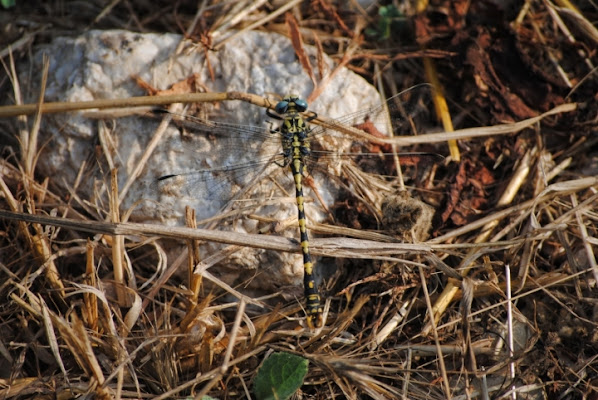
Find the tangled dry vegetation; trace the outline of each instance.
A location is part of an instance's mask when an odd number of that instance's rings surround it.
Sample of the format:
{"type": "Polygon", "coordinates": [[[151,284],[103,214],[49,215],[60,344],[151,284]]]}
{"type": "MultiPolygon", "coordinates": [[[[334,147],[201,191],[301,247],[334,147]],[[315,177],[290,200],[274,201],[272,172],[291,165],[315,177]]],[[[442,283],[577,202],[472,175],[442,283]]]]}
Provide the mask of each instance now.
{"type": "Polygon", "coordinates": [[[256,314],[247,307],[265,302],[243,295],[241,287],[218,286],[208,267],[216,260],[223,263],[239,244],[297,252],[297,244],[274,237],[167,228],[125,223],[118,207],[118,189],[105,182],[111,201],[97,209],[75,193],[57,192],[52,178],[35,172],[37,154],[46,144],[38,137],[45,121],[38,115],[30,120],[2,119],[0,306],[0,398],[95,396],[102,398],[167,398],[208,395],[218,398],[252,398],[252,383],[260,363],[274,350],[293,353],[309,359],[309,372],[297,398],[514,398],[513,388],[518,398],[589,399],[598,398],[598,267],[594,253],[598,241],[596,205],[598,197],[597,92],[598,33],[591,23],[598,15],[595,4],[579,2],[582,9],[561,1],[492,2],[440,1],[407,9],[405,19],[395,18],[390,7],[381,15],[320,0],[284,4],[236,1],[237,8],[215,1],[199,10],[184,2],[172,9],[169,2],[123,2],[103,10],[73,2],[74,15],[52,3],[37,11],[24,2],[4,12],[13,21],[30,21],[29,25],[6,24],[2,40],[2,98],[20,103],[14,58],[26,58],[30,46],[68,31],[115,28],[180,32],[208,49],[212,31],[231,21],[227,28],[278,31],[294,40],[300,60],[302,42],[315,45],[346,66],[393,92],[425,80],[443,88],[448,103],[435,107],[446,131],[401,150],[439,153],[447,157],[433,165],[403,165],[412,196],[432,206],[430,237],[414,244],[411,226],[431,209],[403,194],[384,202],[385,220],[403,224],[400,243],[389,231],[380,231],[372,207],[349,195],[335,206],[335,225],[312,226],[314,252],[338,257],[336,272],[321,284],[326,302],[326,325],[312,332],[301,327],[301,298],[283,303],[277,296],[256,314]],[[153,276],[161,259],[161,239],[174,238],[188,244],[190,252],[168,261],[162,273],[153,276]],[[197,239],[228,243],[219,253],[200,256],[194,251],[197,239]],[[172,276],[176,268],[189,270],[186,279],[172,276]],[[412,80],[395,82],[399,72],[412,80]]]}

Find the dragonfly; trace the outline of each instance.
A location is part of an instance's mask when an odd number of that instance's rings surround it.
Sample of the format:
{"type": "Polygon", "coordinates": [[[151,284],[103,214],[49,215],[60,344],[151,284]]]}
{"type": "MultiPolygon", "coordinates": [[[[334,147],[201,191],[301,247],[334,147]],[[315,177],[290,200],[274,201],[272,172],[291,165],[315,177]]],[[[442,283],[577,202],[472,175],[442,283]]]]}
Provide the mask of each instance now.
{"type": "Polygon", "coordinates": [[[368,134],[391,131],[392,136],[414,129],[415,116],[426,117],[431,96],[430,85],[420,85],[400,93],[373,107],[369,107],[335,120],[328,120],[325,126],[312,123],[319,117],[314,111],[308,111],[308,103],[297,95],[289,94],[276,104],[273,110],[267,109],[266,114],[276,122],[268,128],[246,124],[237,124],[210,120],[206,118],[173,115],[173,118],[194,132],[202,133],[207,138],[218,142],[219,151],[223,152],[220,165],[210,165],[203,168],[164,175],[158,178],[158,184],[163,188],[174,186],[182,189],[187,196],[195,196],[214,201],[219,207],[244,191],[235,187],[249,189],[254,185],[255,177],[271,168],[286,169],[291,173],[295,194],[301,251],[303,258],[305,309],[307,326],[312,329],[322,326],[322,304],[314,273],[314,264],[311,258],[303,188],[306,174],[322,170],[323,166],[337,165],[344,160],[367,159],[379,161],[388,155],[380,149],[370,152],[363,152],[368,148],[363,139],[348,138],[344,129],[358,122],[365,123],[362,127],[369,127],[368,134]],[[229,154],[246,153],[248,161],[236,163],[230,159],[229,154]],[[356,147],[361,149],[357,152],[350,152],[356,147]]]}

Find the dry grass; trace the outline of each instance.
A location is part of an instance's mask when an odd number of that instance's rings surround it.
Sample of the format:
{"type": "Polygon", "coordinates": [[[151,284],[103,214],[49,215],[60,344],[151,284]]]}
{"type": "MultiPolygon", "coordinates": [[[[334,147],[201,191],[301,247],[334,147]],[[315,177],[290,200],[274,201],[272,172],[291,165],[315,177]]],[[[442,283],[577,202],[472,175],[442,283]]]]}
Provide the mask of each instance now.
{"type": "MultiPolygon", "coordinates": [[[[0,109],[1,116],[29,113],[33,119],[2,120],[4,148],[0,162],[1,223],[0,248],[0,398],[93,396],[111,398],[167,398],[208,395],[220,398],[251,398],[252,382],[260,362],[273,350],[296,353],[310,360],[310,372],[301,390],[304,398],[483,398],[484,389],[494,398],[512,397],[511,388],[516,385],[519,398],[595,398],[598,393],[598,309],[596,256],[598,167],[595,51],[597,36],[591,24],[598,11],[590,7],[581,11],[532,1],[495,21],[492,11],[453,1],[414,18],[418,41],[404,42],[398,55],[389,50],[394,41],[363,40],[363,29],[373,23],[372,13],[342,12],[326,1],[294,2],[279,8],[251,1],[233,10],[222,3],[198,9],[182,2],[176,11],[167,2],[149,5],[133,0],[105,10],[81,9],[75,22],[79,32],[88,27],[185,32],[194,41],[217,48],[230,28],[261,29],[289,35],[306,70],[322,91],[327,81],[301,55],[304,42],[317,46],[337,60],[393,92],[425,80],[443,83],[448,104],[436,98],[436,109],[446,132],[370,141],[405,146],[400,150],[433,151],[451,156],[431,168],[407,167],[404,171],[415,194],[436,209],[430,238],[414,243],[399,241],[396,232],[380,231],[372,220],[381,212],[383,179],[374,179],[355,169],[348,178],[363,202],[350,195],[334,211],[342,217],[334,224],[311,225],[313,255],[337,258],[337,271],[321,285],[325,300],[326,326],[313,332],[302,327],[301,302],[254,298],[218,279],[208,268],[221,264],[242,245],[284,252],[299,252],[297,243],[275,235],[227,233],[195,227],[191,212],[185,229],[130,223],[118,205],[124,189],[104,181],[110,201],[102,206],[72,193],[54,193],[51,178],[35,174],[43,121],[39,112],[64,112],[64,106],[39,103],[24,107],[13,57],[26,57],[27,45],[59,34],[70,17],[58,14],[58,3],[47,7],[49,25],[5,36],[14,45],[11,52],[1,48],[5,69],[0,91],[20,108],[0,109]],[[163,239],[185,242],[189,250],[174,260],[165,258],[163,239]],[[199,258],[197,241],[224,243],[221,251],[199,258]],[[462,10],[496,26],[469,25],[462,10]],[[188,271],[184,278],[173,276],[180,267],[188,271]],[[110,217],[98,221],[94,208],[110,217]],[[396,83],[397,75],[411,77],[396,83]],[[420,58],[427,57],[425,73],[420,58]]],[[[269,103],[243,93],[216,94],[218,100],[238,98],[266,107],[269,103]]],[[[419,212],[418,206],[402,193],[395,199],[400,205],[419,212]]],[[[22,3],[21,16],[33,20],[35,12],[22,3]]],[[[125,102],[163,103],[175,100],[150,98],[125,102]]],[[[347,126],[345,133],[364,137],[364,133],[347,126]]],[[[175,101],[203,101],[193,94],[175,101]]],[[[403,239],[411,239],[414,229],[400,232],[403,239]]],[[[124,106],[110,100],[103,107],[124,106]]],[[[75,109],[99,106],[76,104],[75,109]]]]}

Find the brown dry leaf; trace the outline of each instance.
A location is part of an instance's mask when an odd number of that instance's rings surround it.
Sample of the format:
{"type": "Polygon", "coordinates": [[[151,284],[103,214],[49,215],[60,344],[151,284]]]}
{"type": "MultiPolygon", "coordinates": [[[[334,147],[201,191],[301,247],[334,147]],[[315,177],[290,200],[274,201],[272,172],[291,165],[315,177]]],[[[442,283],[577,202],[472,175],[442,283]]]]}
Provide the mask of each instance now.
{"type": "Polygon", "coordinates": [[[460,226],[467,224],[472,216],[476,215],[487,203],[486,193],[484,188],[494,182],[494,178],[490,171],[481,163],[475,163],[471,160],[466,159],[461,162],[453,184],[451,184],[445,209],[441,216],[443,222],[445,222],[450,218],[455,225],[460,226]]]}
{"type": "Polygon", "coordinates": [[[289,33],[292,44],[299,61],[304,69],[307,73],[314,84],[314,86],[317,86],[317,82],[315,76],[312,66],[309,60],[309,57],[305,50],[298,24],[296,20],[291,13],[285,13],[285,22],[288,28],[289,33]]]}
{"type": "Polygon", "coordinates": [[[205,56],[206,65],[211,81],[215,81],[215,72],[210,59],[210,52],[207,50],[213,50],[213,39],[212,35],[207,32],[202,31],[200,35],[200,41],[203,45],[204,52],[205,56]]]}
{"type": "Polygon", "coordinates": [[[318,73],[318,77],[321,81],[328,72],[327,64],[325,63],[325,59],[324,55],[325,55],[324,49],[320,40],[318,36],[314,32],[313,37],[314,43],[317,50],[316,57],[317,57],[318,73]]]}
{"type": "Polygon", "coordinates": [[[354,37],[354,33],[344,22],[334,7],[330,4],[321,0],[316,0],[313,5],[321,8],[324,13],[328,16],[332,18],[334,22],[336,22],[341,30],[349,37],[354,37]]]}
{"type": "Polygon", "coordinates": [[[132,77],[135,81],[137,85],[138,86],[143,89],[150,95],[155,95],[158,93],[158,89],[157,89],[152,86],[147,82],[140,77],[136,75],[132,76],[132,77]]]}
{"type": "Polygon", "coordinates": [[[94,353],[90,339],[81,321],[74,312],[70,314],[70,322],[63,317],[50,312],[54,326],[58,328],[61,337],[65,342],[68,348],[81,368],[85,370],[88,375],[94,377],[100,385],[104,385],[105,379],[104,374],[99,362],[94,353]]]}
{"type": "Polygon", "coordinates": [[[437,2],[433,5],[429,4],[425,10],[414,17],[416,37],[419,44],[424,45],[443,36],[453,35],[457,32],[461,31],[465,25],[465,18],[472,3],[466,0],[451,1],[445,0],[446,1],[437,2]]]}
{"type": "Polygon", "coordinates": [[[175,83],[168,89],[164,90],[160,90],[155,88],[138,76],[133,77],[138,86],[145,90],[149,95],[160,96],[178,94],[206,92],[206,87],[201,83],[200,74],[194,73],[185,79],[175,83]]]}
{"type": "Polygon", "coordinates": [[[497,121],[510,121],[531,118],[551,108],[556,104],[564,103],[562,96],[556,95],[545,80],[535,72],[541,66],[530,68],[534,61],[523,55],[519,45],[511,36],[505,35],[501,36],[493,35],[487,29],[479,27],[476,31],[475,36],[467,49],[465,63],[472,67],[474,80],[479,89],[484,95],[475,97],[475,102],[482,106],[490,100],[492,113],[497,121]]]}
{"type": "MultiPolygon", "coordinates": [[[[41,379],[34,377],[29,377],[25,378],[20,378],[8,380],[9,379],[0,379],[0,386],[2,387],[0,390],[0,398],[5,399],[11,398],[17,396],[22,396],[30,394],[29,390],[32,390],[39,395],[39,392],[36,391],[35,385],[36,383],[42,385],[41,379]]],[[[43,382],[43,386],[47,386],[47,384],[43,382]]]]}
{"type": "MultiPolygon", "coordinates": [[[[497,53],[504,54],[509,51],[507,43],[504,41],[495,42],[495,38],[491,37],[489,32],[483,28],[477,28],[477,34],[466,53],[466,63],[472,67],[476,84],[481,91],[487,94],[488,98],[492,103],[492,108],[496,119],[500,121],[512,121],[514,116],[516,120],[529,118],[538,115],[537,111],[531,108],[515,93],[511,92],[508,86],[503,83],[502,75],[497,74],[493,60],[490,53],[497,53]]],[[[511,69],[518,69],[512,67],[516,60],[510,57],[512,65],[511,69]]]]}

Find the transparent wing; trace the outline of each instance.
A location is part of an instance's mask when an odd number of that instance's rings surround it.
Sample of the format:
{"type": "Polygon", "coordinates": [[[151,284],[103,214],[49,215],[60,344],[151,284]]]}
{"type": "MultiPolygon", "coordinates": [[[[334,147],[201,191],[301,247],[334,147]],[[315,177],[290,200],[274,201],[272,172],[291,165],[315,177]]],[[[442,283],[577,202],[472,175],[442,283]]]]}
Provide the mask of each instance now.
{"type": "Polygon", "coordinates": [[[186,152],[191,154],[196,164],[185,170],[172,171],[158,178],[153,187],[162,195],[174,197],[180,196],[199,199],[204,199],[217,204],[216,210],[233,198],[245,187],[253,182],[256,177],[279,168],[283,161],[280,138],[277,134],[271,133],[268,127],[236,124],[216,121],[185,115],[172,113],[162,110],[154,110],[155,114],[170,114],[174,124],[182,130],[179,140],[185,141],[186,152]]]}
{"type": "Polygon", "coordinates": [[[430,121],[434,121],[434,117],[431,113],[432,107],[433,86],[426,84],[421,84],[406,90],[388,99],[379,105],[366,108],[333,120],[327,120],[328,126],[316,126],[312,128],[311,136],[314,143],[312,147],[312,156],[319,164],[349,161],[354,162],[366,171],[380,175],[396,176],[396,166],[395,157],[399,157],[401,165],[421,165],[425,166],[443,159],[442,155],[425,151],[417,152],[401,152],[389,145],[376,144],[362,138],[351,136],[347,133],[345,127],[355,127],[365,132],[371,136],[386,138],[396,136],[421,134],[429,128],[430,121]]]}
{"type": "MultiPolygon", "coordinates": [[[[174,195],[180,193],[186,196],[219,201],[221,206],[237,195],[242,188],[255,184],[257,176],[266,175],[284,164],[280,136],[275,130],[276,124],[264,127],[215,121],[190,116],[172,115],[175,123],[188,130],[193,138],[193,142],[207,142],[208,151],[200,154],[219,154],[208,165],[186,171],[175,172],[159,177],[157,184],[160,191],[174,195]]],[[[371,143],[348,136],[342,128],[346,126],[363,127],[370,135],[387,136],[390,131],[394,135],[403,135],[418,132],[422,121],[430,120],[429,109],[432,93],[430,85],[419,85],[390,98],[378,106],[370,107],[334,120],[328,127],[310,125],[311,156],[305,160],[308,170],[317,171],[328,170],[330,165],[340,165],[343,160],[354,162],[361,166],[365,166],[372,172],[383,175],[393,175],[388,156],[393,151],[391,147],[371,146],[371,143]]],[[[401,158],[409,157],[426,162],[440,156],[431,154],[398,153],[401,158]]],[[[283,173],[291,175],[286,168],[283,173]]]]}
{"type": "Polygon", "coordinates": [[[379,105],[368,107],[358,111],[330,121],[331,127],[327,128],[320,126],[312,128],[312,137],[318,137],[324,135],[333,136],[346,135],[343,131],[344,126],[362,126],[366,124],[373,126],[378,130],[380,135],[387,137],[402,135],[408,135],[421,133],[424,123],[430,120],[430,116],[433,92],[433,87],[428,84],[421,84],[410,88],[387,99],[379,105]]]}

